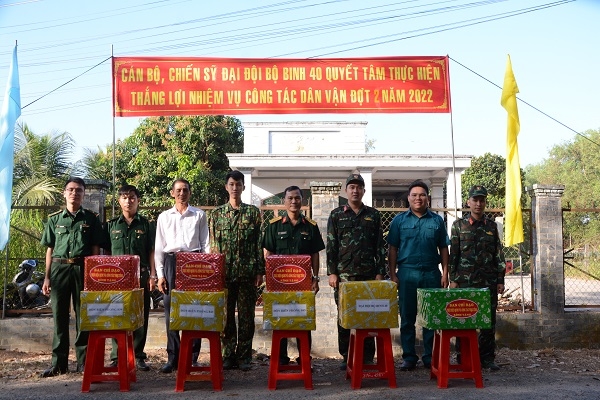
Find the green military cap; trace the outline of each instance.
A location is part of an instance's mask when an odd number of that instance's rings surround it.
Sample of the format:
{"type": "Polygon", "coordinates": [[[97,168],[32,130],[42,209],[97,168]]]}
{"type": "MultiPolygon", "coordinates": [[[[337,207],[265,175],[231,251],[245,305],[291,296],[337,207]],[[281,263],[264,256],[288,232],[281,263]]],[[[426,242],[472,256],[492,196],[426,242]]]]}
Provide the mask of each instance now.
{"type": "Polygon", "coordinates": [[[488,193],[487,189],[484,187],[480,185],[474,185],[469,191],[469,198],[480,196],[487,197],[488,193]]]}
{"type": "Polygon", "coordinates": [[[355,183],[365,186],[365,182],[361,175],[359,174],[353,174],[349,175],[346,181],[346,187],[351,183],[355,183]]]}

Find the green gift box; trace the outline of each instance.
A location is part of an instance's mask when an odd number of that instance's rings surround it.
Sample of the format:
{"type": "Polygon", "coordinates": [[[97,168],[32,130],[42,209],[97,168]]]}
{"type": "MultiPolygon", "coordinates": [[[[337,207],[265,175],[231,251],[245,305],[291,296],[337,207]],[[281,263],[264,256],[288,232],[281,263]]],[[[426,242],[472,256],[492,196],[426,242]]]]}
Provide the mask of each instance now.
{"type": "Polygon", "coordinates": [[[462,288],[460,289],[417,289],[417,295],[418,313],[417,322],[423,327],[434,330],[443,329],[491,329],[491,299],[489,289],[471,288],[462,288]]]}

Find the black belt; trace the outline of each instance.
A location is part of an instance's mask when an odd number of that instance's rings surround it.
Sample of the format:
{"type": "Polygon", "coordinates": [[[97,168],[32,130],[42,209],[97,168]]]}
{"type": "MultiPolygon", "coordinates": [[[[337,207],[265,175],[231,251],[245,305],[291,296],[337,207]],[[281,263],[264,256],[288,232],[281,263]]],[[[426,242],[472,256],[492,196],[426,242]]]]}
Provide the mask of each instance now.
{"type": "Polygon", "coordinates": [[[202,251],[198,250],[193,250],[195,251],[183,251],[171,252],[167,252],[166,255],[173,256],[175,256],[177,253],[182,252],[195,253],[199,253],[202,251]]]}
{"type": "Polygon", "coordinates": [[[73,258],[52,258],[51,261],[54,262],[62,264],[79,264],[83,263],[84,259],[84,257],[75,257],[73,258]]]}

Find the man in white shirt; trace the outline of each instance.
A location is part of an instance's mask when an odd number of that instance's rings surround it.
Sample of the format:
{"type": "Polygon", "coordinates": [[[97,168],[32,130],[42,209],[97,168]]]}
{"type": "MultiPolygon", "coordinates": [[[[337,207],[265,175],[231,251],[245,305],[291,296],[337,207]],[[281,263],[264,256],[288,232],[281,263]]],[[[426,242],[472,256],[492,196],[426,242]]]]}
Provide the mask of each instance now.
{"type": "MultiPolygon", "coordinates": [[[[179,331],[169,330],[170,320],[170,290],[175,289],[175,254],[180,251],[189,252],[209,252],[209,233],[206,215],[202,210],[189,205],[189,200],[191,196],[191,185],[187,180],[179,178],[173,182],[170,194],[175,200],[175,206],[161,213],[157,220],[155,247],[155,263],[158,281],[157,287],[164,295],[165,318],[167,337],[167,346],[168,362],[159,370],[164,373],[170,373],[177,369],[180,344],[179,331]]],[[[194,343],[194,353],[193,362],[196,363],[200,347],[200,339],[194,343]]]]}

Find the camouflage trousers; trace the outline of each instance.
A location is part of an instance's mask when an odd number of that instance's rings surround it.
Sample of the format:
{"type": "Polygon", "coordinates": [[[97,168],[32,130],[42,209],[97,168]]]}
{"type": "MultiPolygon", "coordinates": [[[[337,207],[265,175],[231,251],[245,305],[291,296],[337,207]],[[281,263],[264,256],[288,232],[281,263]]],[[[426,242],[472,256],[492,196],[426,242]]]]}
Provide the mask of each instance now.
{"type": "Polygon", "coordinates": [[[252,356],[252,343],[255,330],[255,308],[257,297],[257,292],[253,282],[230,282],[226,284],[227,292],[227,311],[226,322],[224,332],[222,339],[223,349],[223,360],[228,359],[242,363],[249,363],[252,356]],[[237,307],[237,327],[236,324],[236,305],[237,307]]]}
{"type": "MultiPolygon", "coordinates": [[[[495,347],[496,349],[495,338],[496,314],[498,301],[497,290],[497,285],[495,284],[489,286],[491,298],[491,329],[480,329],[478,337],[478,341],[480,357],[481,362],[490,362],[495,360],[495,347]]],[[[457,337],[455,347],[457,354],[460,355],[460,341],[457,337]]],[[[460,285],[461,288],[470,286],[464,285],[460,285]]]]}

